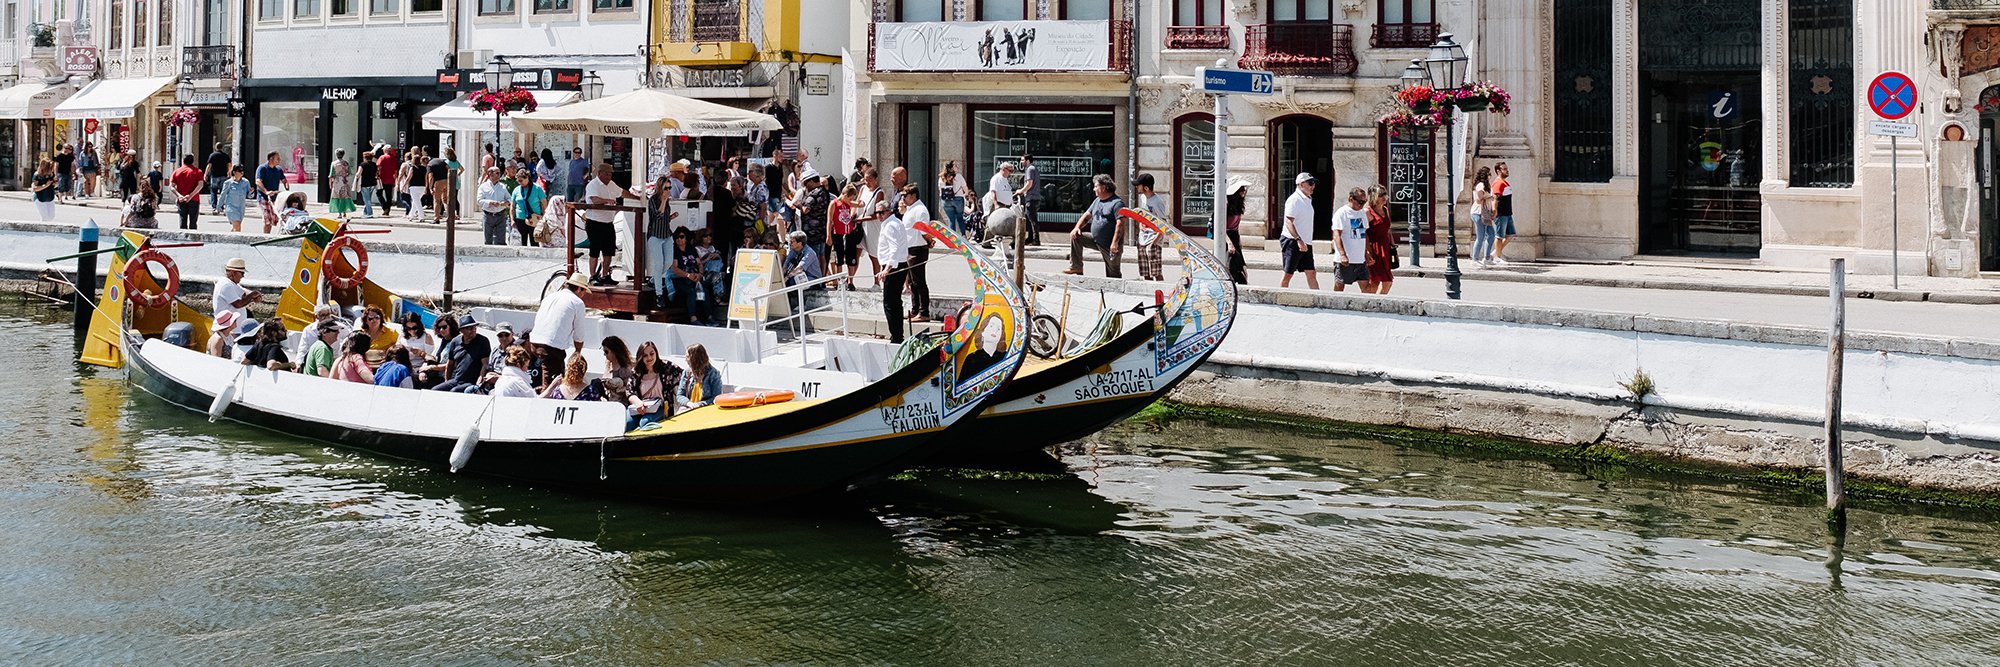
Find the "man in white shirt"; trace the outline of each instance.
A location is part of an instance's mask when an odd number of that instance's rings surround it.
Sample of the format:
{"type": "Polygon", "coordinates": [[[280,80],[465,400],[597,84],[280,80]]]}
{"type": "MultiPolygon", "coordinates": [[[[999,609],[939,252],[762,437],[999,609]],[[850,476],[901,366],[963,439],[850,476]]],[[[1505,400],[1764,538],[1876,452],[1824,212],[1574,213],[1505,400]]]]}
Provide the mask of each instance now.
{"type": "Polygon", "coordinates": [[[1005,162],[1000,165],[999,170],[990,178],[988,194],[992,198],[995,211],[1002,207],[1011,207],[1014,203],[1014,191],[1011,184],[1011,178],[1014,172],[1014,162],[1005,162]]]}
{"type": "MultiPolygon", "coordinates": [[[[896,344],[902,343],[904,319],[901,296],[908,279],[909,245],[906,234],[914,233],[901,215],[891,215],[883,221],[875,256],[888,268],[878,271],[876,278],[882,287],[884,313],[891,336],[890,342],[896,344]]],[[[914,204],[921,211],[920,198],[914,186],[906,186],[901,193],[898,206],[905,211],[914,204]]]]}
{"type": "Polygon", "coordinates": [[[1367,209],[1367,195],[1363,188],[1352,188],[1346,205],[1336,210],[1333,221],[1334,242],[1333,249],[1337,264],[1335,291],[1344,291],[1344,286],[1349,283],[1360,284],[1364,292],[1370,291],[1367,268],[1366,233],[1369,223],[1367,209]]]}
{"type": "Polygon", "coordinates": [[[230,258],[225,265],[225,281],[216,285],[212,298],[212,315],[218,316],[225,311],[234,311],[237,321],[249,321],[247,310],[248,306],[263,300],[263,294],[245,288],[240,284],[247,272],[247,262],[242,258],[230,258]]]}
{"type": "Polygon", "coordinates": [[[507,228],[511,221],[512,197],[508,190],[500,181],[500,167],[487,167],[477,192],[477,204],[482,214],[482,226],[485,245],[505,245],[507,228]]]}
{"type": "Polygon", "coordinates": [[[1310,290],[1319,290],[1313,258],[1314,209],[1311,198],[1316,187],[1316,179],[1308,172],[1300,172],[1295,179],[1295,190],[1286,201],[1280,235],[1280,245],[1283,274],[1279,287],[1288,287],[1294,273],[1304,272],[1310,290]]]}
{"type": "MultiPolygon", "coordinates": [[[[911,322],[922,323],[930,321],[929,293],[926,271],[926,265],[930,257],[931,237],[917,229],[917,224],[933,221],[933,217],[920,197],[902,208],[901,214],[905,244],[908,250],[907,261],[911,306],[908,318],[911,322]]],[[[916,186],[910,185],[904,187],[904,192],[916,192],[916,186]]]]}
{"type": "MultiPolygon", "coordinates": [[[[583,213],[586,239],[589,244],[590,267],[591,273],[590,284],[607,286],[616,284],[611,278],[613,260],[617,247],[615,221],[617,212],[612,210],[588,210],[583,213]]],[[[618,205],[627,192],[612,180],[612,167],[607,163],[600,163],[596,168],[594,177],[584,187],[585,203],[601,205],[618,205]]]]}
{"type": "Polygon", "coordinates": [[[553,291],[540,302],[531,333],[534,344],[540,347],[544,380],[555,382],[562,377],[566,355],[570,353],[581,353],[584,343],[585,305],[579,294],[591,289],[581,272],[572,272],[560,289],[553,291]]]}

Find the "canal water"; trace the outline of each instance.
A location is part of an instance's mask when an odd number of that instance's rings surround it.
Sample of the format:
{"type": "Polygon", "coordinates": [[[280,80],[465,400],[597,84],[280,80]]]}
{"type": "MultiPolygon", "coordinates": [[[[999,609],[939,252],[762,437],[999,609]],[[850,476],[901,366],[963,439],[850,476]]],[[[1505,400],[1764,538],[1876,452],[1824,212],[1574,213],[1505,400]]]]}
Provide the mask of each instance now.
{"type": "Polygon", "coordinates": [[[17,307],[0,314],[0,338],[9,350],[0,383],[0,664],[119,665],[636,665],[640,664],[1209,665],[1952,665],[2000,663],[2000,536],[1993,518],[1912,511],[1855,511],[1837,561],[1813,499],[1754,487],[1417,450],[1379,442],[1183,423],[1162,427],[1127,425],[1067,448],[1050,475],[929,474],[806,505],[750,511],[655,506],[548,493],[343,451],[179,411],[125,386],[117,375],[73,364],[67,325],[17,307]]]}

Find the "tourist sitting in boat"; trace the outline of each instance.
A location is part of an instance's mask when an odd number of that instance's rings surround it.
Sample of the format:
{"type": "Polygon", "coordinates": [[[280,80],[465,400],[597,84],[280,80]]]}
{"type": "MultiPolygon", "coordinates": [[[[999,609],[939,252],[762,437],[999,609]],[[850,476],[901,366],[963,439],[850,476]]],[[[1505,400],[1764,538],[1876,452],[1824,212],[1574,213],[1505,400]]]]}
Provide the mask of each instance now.
{"type": "Polygon", "coordinates": [[[637,353],[637,369],[639,373],[634,396],[642,404],[644,411],[633,416],[627,430],[632,430],[643,426],[648,422],[661,422],[671,415],[673,397],[683,375],[681,368],[661,358],[656,345],[650,341],[641,343],[637,353]]]}
{"type": "Polygon", "coordinates": [[[681,380],[677,393],[685,407],[692,408],[710,404],[722,391],[722,379],[720,371],[711,365],[708,353],[703,345],[693,344],[686,349],[686,360],[688,371],[681,380]]]}
{"type": "Polygon", "coordinates": [[[404,344],[392,345],[387,351],[385,359],[375,371],[372,379],[374,384],[388,387],[415,388],[410,369],[411,359],[410,349],[404,344]]]}
{"type": "Polygon", "coordinates": [[[285,351],[286,332],[280,319],[273,318],[252,329],[244,335],[256,334],[256,341],[242,359],[243,364],[263,367],[275,371],[290,370],[292,365],[285,351]]]}
{"type": "Polygon", "coordinates": [[[301,373],[321,377],[330,377],[334,362],[334,348],[340,333],[339,328],[331,323],[320,323],[313,329],[315,337],[305,353],[301,373]]]}
{"type": "Polygon", "coordinates": [[[371,348],[372,339],[367,333],[358,331],[349,336],[344,347],[344,351],[339,360],[335,362],[329,377],[339,380],[364,384],[373,384],[373,374],[365,357],[371,348]]]}
{"type": "MultiPolygon", "coordinates": [[[[348,328],[347,322],[339,317],[339,306],[332,303],[323,303],[315,308],[315,322],[303,329],[307,332],[316,334],[319,327],[330,325],[335,326],[336,340],[344,336],[348,328]]],[[[298,341],[297,346],[292,352],[293,356],[302,359],[306,359],[310,350],[318,340],[315,336],[308,336],[298,341]]],[[[331,349],[329,349],[329,367],[331,362],[331,349]]]]}
{"type": "Polygon", "coordinates": [[[528,370],[532,362],[530,354],[521,346],[511,346],[503,351],[504,365],[500,367],[498,372],[489,372],[486,379],[492,384],[491,394],[495,396],[527,398],[537,398],[528,370]]]}
{"type": "Polygon", "coordinates": [[[421,317],[416,312],[407,313],[402,322],[401,343],[407,347],[406,352],[409,358],[406,364],[420,365],[429,362],[432,351],[436,349],[437,339],[424,329],[421,317]]]}
{"type": "Polygon", "coordinates": [[[433,388],[445,381],[448,368],[447,360],[444,356],[444,347],[457,337],[457,328],[451,319],[445,316],[437,316],[434,321],[431,335],[433,344],[424,361],[418,366],[416,383],[419,388],[428,389],[433,388]]]}
{"type": "Polygon", "coordinates": [[[637,375],[628,346],[618,336],[608,336],[599,343],[605,359],[605,368],[598,381],[603,399],[607,401],[626,403],[631,396],[637,375]]]}
{"type": "Polygon", "coordinates": [[[564,400],[594,401],[600,399],[597,384],[589,381],[586,376],[587,362],[580,356],[570,356],[565,363],[564,370],[559,379],[551,383],[541,396],[545,398],[564,400]]]}
{"type": "Polygon", "coordinates": [[[457,324],[458,335],[444,344],[438,356],[444,361],[445,381],[431,389],[472,394],[484,393],[479,383],[487,369],[486,363],[491,354],[491,343],[485,338],[478,335],[478,322],[469,314],[460,317],[457,324]]]}
{"type": "Polygon", "coordinates": [[[234,310],[224,310],[217,314],[214,319],[207,350],[210,355],[220,357],[227,358],[232,355],[232,343],[235,337],[233,334],[237,323],[237,316],[234,310]]]}
{"type": "Polygon", "coordinates": [[[494,350],[488,358],[487,367],[490,372],[495,372],[507,366],[506,355],[509,349],[519,344],[516,340],[512,325],[506,322],[501,322],[496,325],[494,350]]]}
{"type": "Polygon", "coordinates": [[[365,307],[361,316],[361,325],[359,330],[369,335],[373,350],[386,350],[397,343],[399,338],[396,332],[386,326],[386,317],[383,310],[377,306],[371,305],[365,307]]]}

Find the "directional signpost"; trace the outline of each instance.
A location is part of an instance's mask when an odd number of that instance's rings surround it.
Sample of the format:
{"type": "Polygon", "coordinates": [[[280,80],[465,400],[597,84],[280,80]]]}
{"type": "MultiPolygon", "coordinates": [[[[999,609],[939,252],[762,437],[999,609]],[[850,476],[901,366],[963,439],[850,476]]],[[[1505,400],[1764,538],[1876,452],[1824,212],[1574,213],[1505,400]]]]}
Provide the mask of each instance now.
{"type": "Polygon", "coordinates": [[[1898,121],[1910,115],[1917,107],[1916,84],[1908,75],[1894,71],[1885,71],[1876,77],[1865,90],[1869,107],[1881,120],[1870,122],[1869,131],[1871,135],[1889,137],[1891,142],[1892,288],[1899,288],[1899,229],[1897,175],[1899,170],[1898,143],[1900,138],[1913,138],[1917,136],[1917,124],[1898,121]]]}
{"type": "Polygon", "coordinates": [[[1227,126],[1229,119],[1227,96],[1233,94],[1269,95],[1273,93],[1274,76],[1271,72],[1231,69],[1224,67],[1226,60],[1218,59],[1215,67],[1198,68],[1197,73],[1201,90],[1215,96],[1214,112],[1215,144],[1214,155],[1215,201],[1211,218],[1211,233],[1213,237],[1213,250],[1224,266],[1230,265],[1225,245],[1227,210],[1227,171],[1226,160],[1227,126]]]}

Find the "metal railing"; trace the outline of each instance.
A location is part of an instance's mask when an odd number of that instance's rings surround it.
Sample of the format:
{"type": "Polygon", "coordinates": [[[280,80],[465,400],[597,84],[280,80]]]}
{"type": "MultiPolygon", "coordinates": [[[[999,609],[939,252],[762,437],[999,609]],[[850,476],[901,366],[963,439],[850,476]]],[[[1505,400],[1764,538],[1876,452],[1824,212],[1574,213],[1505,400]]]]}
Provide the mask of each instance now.
{"type": "Polygon", "coordinates": [[[1240,67],[1270,71],[1280,75],[1349,76],[1354,74],[1359,65],[1352,48],[1353,27],[1349,25],[1314,21],[1259,24],[1247,26],[1243,56],[1239,60],[1240,67]]]}
{"type": "Polygon", "coordinates": [[[1373,48],[1426,48],[1436,41],[1441,31],[1438,23],[1379,23],[1374,26],[1370,42],[1373,48]]]}
{"type": "MultiPolygon", "coordinates": [[[[837,330],[828,333],[835,337],[845,337],[849,329],[848,304],[850,300],[843,294],[838,298],[829,298],[827,304],[811,309],[805,308],[805,297],[808,291],[823,286],[837,286],[848,278],[844,273],[833,273],[814,280],[804,282],[768,292],[756,298],[767,301],[774,298],[788,298],[787,303],[791,306],[792,314],[781,318],[764,320],[757,323],[755,328],[759,331],[768,331],[775,325],[789,324],[795,340],[800,344],[801,364],[809,364],[810,356],[807,352],[810,348],[810,317],[838,309],[840,316],[840,325],[837,330]]],[[[826,350],[826,337],[820,338],[821,359],[824,363],[829,356],[826,350]]],[[[760,337],[759,350],[759,361],[772,352],[764,347],[760,337]]]]}
{"type": "Polygon", "coordinates": [[[231,45],[215,45],[211,46],[183,46],[183,77],[192,80],[209,80],[234,78],[235,70],[235,47],[231,45]]]}
{"type": "Polygon", "coordinates": [[[1227,26],[1171,26],[1167,28],[1165,47],[1171,49],[1227,49],[1230,45],[1230,34],[1227,26]]]}

